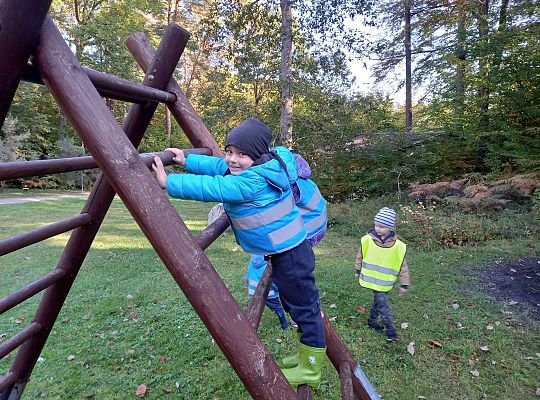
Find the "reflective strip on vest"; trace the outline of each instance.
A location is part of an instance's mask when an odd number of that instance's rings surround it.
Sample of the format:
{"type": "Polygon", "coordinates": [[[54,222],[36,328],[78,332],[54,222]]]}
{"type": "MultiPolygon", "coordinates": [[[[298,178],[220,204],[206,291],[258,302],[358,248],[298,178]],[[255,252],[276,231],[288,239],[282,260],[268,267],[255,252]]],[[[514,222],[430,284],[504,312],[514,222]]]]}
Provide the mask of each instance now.
{"type": "Polygon", "coordinates": [[[317,187],[316,190],[313,195],[312,197],[306,205],[299,205],[300,210],[300,214],[303,215],[311,211],[316,210],[319,204],[323,198],[317,187]]]}
{"type": "Polygon", "coordinates": [[[362,268],[368,270],[379,272],[386,274],[398,276],[400,272],[390,268],[386,268],[381,266],[376,265],[367,263],[364,261],[362,261],[362,268]]]}
{"type": "Polygon", "coordinates": [[[294,205],[294,201],[291,194],[291,201],[284,201],[265,211],[241,218],[230,218],[231,221],[236,228],[244,230],[257,228],[278,220],[286,216],[293,211],[294,205]]]}
{"type": "Polygon", "coordinates": [[[367,276],[361,273],[359,279],[366,282],[373,283],[380,286],[387,286],[391,287],[395,284],[395,279],[389,281],[378,279],[373,277],[367,276]]]}
{"type": "Polygon", "coordinates": [[[273,245],[277,246],[282,243],[299,234],[304,228],[304,224],[302,218],[298,215],[293,221],[286,225],[272,232],[268,235],[273,245]]]}

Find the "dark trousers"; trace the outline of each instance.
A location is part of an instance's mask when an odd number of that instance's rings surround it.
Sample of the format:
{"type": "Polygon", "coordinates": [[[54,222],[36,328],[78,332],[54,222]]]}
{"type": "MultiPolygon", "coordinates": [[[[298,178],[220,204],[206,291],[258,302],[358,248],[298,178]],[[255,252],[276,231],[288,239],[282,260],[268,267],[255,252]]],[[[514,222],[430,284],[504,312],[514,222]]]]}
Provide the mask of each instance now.
{"type": "Polygon", "coordinates": [[[311,347],[322,348],[326,347],[324,332],[324,327],[321,314],[319,293],[313,273],[315,266],[315,258],[312,248],[306,240],[302,244],[288,251],[270,256],[273,271],[272,278],[278,287],[281,300],[284,308],[298,325],[298,329],[301,334],[300,342],[311,347]]]}
{"type": "Polygon", "coordinates": [[[373,302],[368,319],[368,323],[370,326],[374,326],[378,324],[377,320],[379,316],[380,316],[388,334],[392,334],[396,332],[393,323],[393,319],[392,315],[391,308],[387,292],[381,292],[373,291],[374,296],[373,298],[373,302]]]}
{"type": "Polygon", "coordinates": [[[279,316],[279,315],[283,315],[285,312],[283,308],[279,298],[275,297],[276,298],[267,298],[266,302],[266,306],[275,313],[279,316]]]}

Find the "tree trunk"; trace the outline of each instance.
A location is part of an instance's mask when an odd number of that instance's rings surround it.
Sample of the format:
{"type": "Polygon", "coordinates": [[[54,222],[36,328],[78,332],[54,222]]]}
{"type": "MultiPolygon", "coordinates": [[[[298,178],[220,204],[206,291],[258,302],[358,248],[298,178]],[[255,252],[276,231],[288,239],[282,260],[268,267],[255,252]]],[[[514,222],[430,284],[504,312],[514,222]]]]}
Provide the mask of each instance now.
{"type": "Polygon", "coordinates": [[[479,62],[479,71],[480,85],[479,89],[480,105],[480,123],[482,127],[487,128],[489,124],[488,107],[489,109],[489,86],[488,77],[489,73],[488,68],[488,29],[489,7],[489,0],[481,0],[478,20],[479,40],[481,48],[479,62]]]}
{"type": "Polygon", "coordinates": [[[293,21],[291,0],[280,0],[282,19],[281,66],[280,77],[282,109],[280,122],[281,140],[281,145],[291,148],[293,147],[292,128],[292,108],[293,104],[292,87],[292,76],[291,76],[293,49],[293,38],[292,25],[293,21]]]}
{"type": "Polygon", "coordinates": [[[406,71],[405,82],[406,93],[405,106],[405,123],[407,132],[412,132],[412,72],[411,35],[411,0],[404,0],[404,18],[405,54],[405,67],[406,71]]]}
{"type": "Polygon", "coordinates": [[[461,6],[459,9],[459,15],[457,33],[456,58],[457,59],[455,85],[455,101],[454,114],[457,118],[461,127],[461,119],[463,115],[465,88],[465,65],[466,55],[465,44],[466,40],[465,15],[465,11],[461,6]]]}

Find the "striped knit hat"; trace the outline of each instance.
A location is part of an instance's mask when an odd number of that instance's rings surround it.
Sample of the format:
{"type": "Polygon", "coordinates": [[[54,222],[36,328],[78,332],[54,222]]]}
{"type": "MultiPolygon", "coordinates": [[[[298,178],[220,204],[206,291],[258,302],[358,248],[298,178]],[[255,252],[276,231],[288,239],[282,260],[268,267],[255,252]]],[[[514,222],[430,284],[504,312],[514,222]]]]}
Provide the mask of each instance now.
{"type": "Polygon", "coordinates": [[[387,228],[395,228],[396,224],[396,214],[395,210],[386,207],[382,207],[376,215],[373,222],[387,228]]]}

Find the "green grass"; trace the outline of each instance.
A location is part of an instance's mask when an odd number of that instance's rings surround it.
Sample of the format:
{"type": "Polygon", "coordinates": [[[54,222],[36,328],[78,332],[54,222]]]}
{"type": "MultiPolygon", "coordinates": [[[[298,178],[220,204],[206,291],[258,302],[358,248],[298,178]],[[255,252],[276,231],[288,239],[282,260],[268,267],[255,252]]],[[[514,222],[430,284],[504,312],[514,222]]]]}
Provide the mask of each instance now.
{"type": "MultiPolygon", "coordinates": [[[[372,294],[355,283],[353,264],[360,238],[368,228],[378,207],[389,204],[389,199],[331,206],[331,230],[317,250],[317,279],[324,307],[340,334],[383,399],[483,399],[531,399],[540,383],[539,323],[512,316],[516,324],[506,325],[504,311],[513,311],[513,307],[495,300],[481,292],[479,272],[491,265],[494,260],[510,260],[539,254],[534,238],[539,237],[538,215],[522,213],[461,214],[442,209],[402,208],[400,232],[409,244],[408,259],[411,265],[412,287],[407,296],[401,298],[392,293],[391,299],[396,326],[408,321],[408,330],[399,330],[400,342],[388,344],[383,336],[366,328],[366,315],[355,310],[359,305],[369,309],[372,294]],[[415,356],[408,354],[406,348],[411,341],[415,343],[415,356]],[[440,342],[443,347],[430,347],[431,339],[440,342]],[[474,369],[480,372],[477,378],[470,374],[474,369]],[[494,324],[494,330],[485,329],[488,324],[494,324]],[[486,345],[490,351],[484,352],[479,348],[486,345]]],[[[137,386],[144,383],[150,389],[144,398],[213,399],[248,399],[249,395],[217,346],[212,346],[211,337],[121,202],[116,198],[70,293],[25,392],[25,398],[70,399],[134,399],[137,386]]],[[[68,237],[64,234],[0,258],[0,298],[54,269],[68,237]]],[[[0,206],[0,239],[79,213],[84,203],[82,199],[65,200],[0,206]]],[[[233,295],[244,308],[247,303],[243,281],[248,258],[236,244],[230,233],[219,238],[206,252],[233,295]]],[[[281,330],[274,315],[266,310],[258,333],[277,359],[294,352],[294,332],[281,330]]],[[[38,301],[39,295],[0,316],[0,334],[6,340],[31,321],[38,301]]],[[[198,231],[204,228],[210,205],[184,201],[173,201],[190,230],[198,231]]],[[[323,381],[315,396],[320,399],[339,399],[338,376],[327,361],[323,373],[323,381]]],[[[15,353],[0,362],[0,374],[4,374],[13,360],[15,353]]]]}

